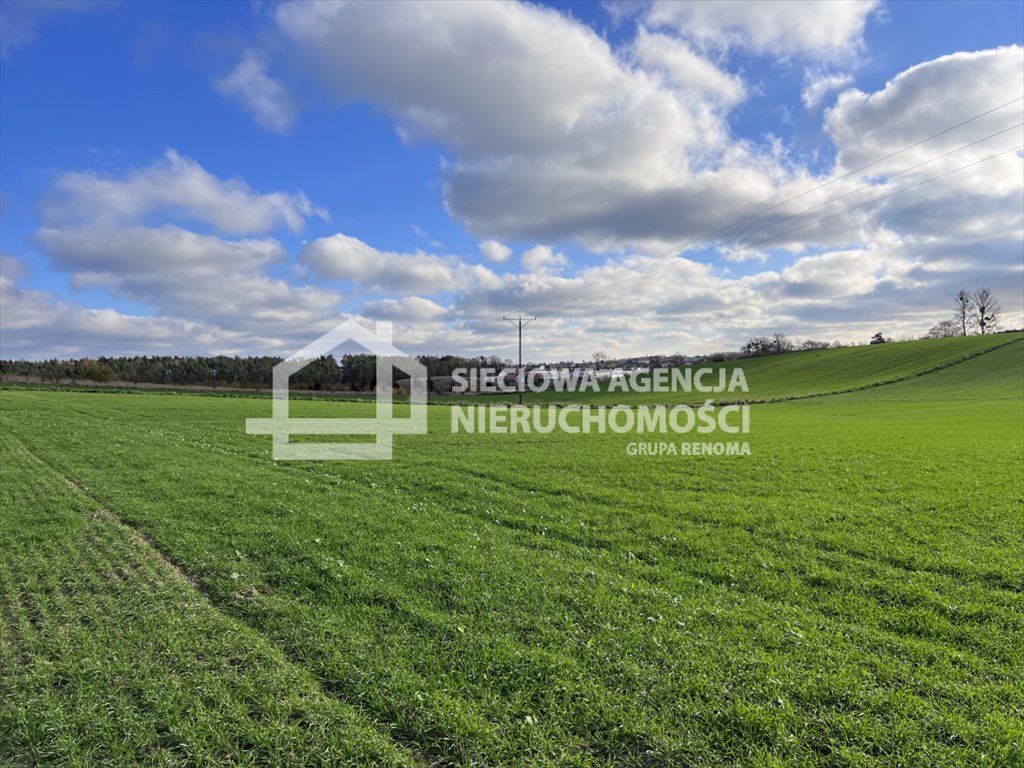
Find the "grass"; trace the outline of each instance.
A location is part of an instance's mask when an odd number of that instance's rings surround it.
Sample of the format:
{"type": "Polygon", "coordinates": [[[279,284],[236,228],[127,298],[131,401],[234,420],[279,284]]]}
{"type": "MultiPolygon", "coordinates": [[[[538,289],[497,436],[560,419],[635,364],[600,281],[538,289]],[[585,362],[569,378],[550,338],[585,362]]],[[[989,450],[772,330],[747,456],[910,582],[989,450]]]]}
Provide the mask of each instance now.
{"type": "Polygon", "coordinates": [[[323,692],[317,680],[250,627],[215,608],[194,583],[161,557],[148,543],[5,432],[0,477],[4,514],[0,530],[0,592],[3,596],[3,621],[0,627],[0,753],[5,765],[66,764],[178,764],[208,762],[239,764],[410,765],[414,762],[356,709],[323,692]]]}
{"type": "MultiPolygon", "coordinates": [[[[886,355],[889,366],[833,362],[831,382],[810,367],[791,393],[896,378],[907,380],[842,395],[754,406],[749,457],[631,457],[626,435],[451,435],[446,407],[431,408],[431,434],[397,439],[395,461],[383,463],[273,463],[267,439],[244,435],[244,418],[270,415],[268,401],[240,398],[4,390],[0,395],[4,444],[0,760],[18,763],[195,763],[639,766],[1016,766],[1024,760],[1024,525],[1024,360],[1020,341],[925,375],[913,375],[983,350],[959,341],[863,349],[863,355],[886,355]]],[[[295,405],[298,415],[357,415],[362,404],[306,401],[295,405]]]]}

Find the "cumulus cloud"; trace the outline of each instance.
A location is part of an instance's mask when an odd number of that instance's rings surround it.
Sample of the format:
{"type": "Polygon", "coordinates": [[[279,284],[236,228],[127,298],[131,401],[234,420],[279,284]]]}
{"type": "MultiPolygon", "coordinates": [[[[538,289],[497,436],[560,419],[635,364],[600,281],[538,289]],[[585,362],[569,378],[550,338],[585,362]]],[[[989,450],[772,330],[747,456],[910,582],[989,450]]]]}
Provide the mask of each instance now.
{"type": "Polygon", "coordinates": [[[549,357],[577,355],[594,345],[631,355],[643,350],[670,351],[682,344],[691,352],[736,348],[752,334],[781,331],[791,335],[863,343],[882,324],[889,335],[920,335],[946,315],[948,301],[960,286],[999,285],[1007,326],[1020,325],[1024,300],[1024,272],[995,245],[976,253],[983,263],[955,258],[956,248],[938,243],[925,250],[890,233],[871,246],[842,249],[798,257],[792,264],[734,277],[721,267],[677,257],[658,259],[633,255],[583,269],[571,277],[545,272],[502,275],[500,284],[468,290],[458,296],[451,312],[464,321],[463,330],[480,345],[502,344],[502,329],[490,322],[503,311],[522,311],[539,316],[532,348],[549,357]]]}
{"type": "MultiPolygon", "coordinates": [[[[319,328],[336,316],[342,297],[336,291],[312,285],[297,285],[270,272],[287,270],[291,257],[279,241],[271,237],[231,238],[193,231],[171,222],[182,215],[230,234],[266,232],[283,226],[297,232],[309,216],[320,213],[302,193],[256,193],[241,179],[220,180],[193,161],[172,150],[159,162],[115,177],[86,172],[60,174],[43,206],[44,225],[33,234],[32,243],[49,256],[54,267],[71,275],[72,288],[100,288],[116,298],[125,299],[152,310],[158,318],[139,325],[179,332],[194,329],[207,352],[213,344],[249,344],[248,349],[267,350],[319,328]],[[163,219],[165,223],[154,226],[150,221],[163,219]]],[[[102,316],[48,299],[49,311],[62,322],[98,328],[100,319],[116,328],[126,321],[120,312],[102,316]]],[[[27,293],[11,294],[21,305],[27,293]]]]}
{"type": "Polygon", "coordinates": [[[212,236],[197,234],[176,226],[166,225],[160,228],[133,227],[122,229],[109,229],[94,227],[64,229],[44,227],[35,234],[35,241],[56,259],[58,266],[71,270],[87,270],[117,274],[179,274],[185,280],[203,281],[217,278],[224,269],[245,270],[261,267],[284,256],[284,250],[276,241],[268,239],[229,241],[212,236]]]}
{"type": "Polygon", "coordinates": [[[258,51],[250,49],[246,51],[234,69],[226,75],[213,81],[214,86],[219,92],[240,103],[260,126],[270,131],[283,134],[288,132],[296,117],[296,110],[290,93],[282,83],[268,75],[266,57],[258,51]]]}
{"type": "MultiPolygon", "coordinates": [[[[808,192],[826,181],[790,159],[779,144],[756,145],[731,134],[729,113],[748,93],[743,81],[704,54],[711,50],[740,46],[779,57],[800,54],[821,63],[856,51],[875,3],[691,3],[651,5],[633,39],[615,51],[589,28],[564,14],[524,4],[417,3],[384,9],[378,4],[282,4],[274,17],[284,36],[319,72],[330,94],[339,101],[366,100],[386,108],[405,137],[436,140],[455,153],[444,173],[445,207],[481,239],[551,242],[574,240],[593,251],[643,250],[656,253],[701,239],[769,207],[774,212],[758,223],[789,217],[838,195],[956,145],[938,141],[860,176],[844,179],[821,194],[808,192]]],[[[826,115],[826,128],[837,149],[836,175],[921,139],[927,130],[948,126],[955,115],[965,119],[1020,91],[1020,48],[939,58],[902,73],[877,95],[848,88],[826,115]]],[[[880,223],[898,228],[897,205],[889,203],[806,229],[779,244],[788,248],[843,247],[870,238],[880,223]]],[[[849,85],[849,77],[820,63],[808,73],[803,96],[808,105],[819,105],[829,93],[849,85]]],[[[1006,202],[1007,186],[1016,189],[1019,178],[1010,155],[983,171],[996,174],[999,199],[979,203],[992,210],[1006,202]]],[[[977,191],[971,173],[943,182],[955,194],[977,191]]],[[[949,140],[975,139],[990,122],[981,121],[949,140]]],[[[941,164],[927,170],[941,172],[953,166],[941,164]]],[[[864,202],[865,194],[842,204],[864,202]]]]}
{"type": "Polygon", "coordinates": [[[360,311],[361,314],[371,318],[388,320],[404,323],[417,323],[434,322],[444,317],[449,312],[446,308],[426,298],[411,296],[398,299],[386,299],[364,304],[360,311]]]}
{"type": "Polygon", "coordinates": [[[1022,161],[1015,149],[1024,144],[1024,106],[1018,97],[1024,90],[1024,48],[1014,46],[971,53],[957,53],[919,64],[897,75],[878,92],[868,94],[856,89],[846,90],[826,113],[825,126],[837,148],[836,172],[844,172],[914,144],[927,136],[1005,104],[994,112],[905,151],[897,158],[870,169],[868,177],[881,183],[871,194],[883,193],[956,170],[954,174],[906,194],[892,197],[871,210],[871,223],[894,231],[910,242],[969,241],[986,236],[994,242],[1020,243],[1022,215],[1021,195],[1022,161]],[[923,168],[889,182],[887,173],[926,162],[923,168]]]}
{"type": "Polygon", "coordinates": [[[726,105],[738,103],[745,97],[745,88],[742,78],[726,73],[698,54],[685,41],[660,33],[653,33],[641,27],[632,45],[632,52],[638,62],[647,70],[661,73],[669,84],[690,93],[701,93],[726,105]]]}
{"type": "Polygon", "coordinates": [[[382,104],[396,117],[408,138],[436,138],[469,153],[520,151],[548,144],[554,134],[566,134],[624,75],[606,43],[592,31],[550,9],[512,3],[490,4],[433,2],[388,5],[357,3],[290,3],[279,6],[275,18],[284,35],[321,68],[329,92],[340,101],[364,99],[382,104]]]}
{"type": "Polygon", "coordinates": [[[362,287],[388,291],[444,292],[454,289],[458,284],[456,259],[421,253],[402,253],[381,251],[354,237],[339,233],[305,244],[300,255],[301,262],[312,270],[317,277],[328,280],[354,281],[362,287]]]}
{"type": "Polygon", "coordinates": [[[646,15],[646,22],[653,27],[668,28],[706,48],[742,47],[756,53],[786,56],[802,54],[818,58],[835,59],[849,56],[860,50],[867,20],[878,4],[877,0],[692,0],[683,3],[672,0],[655,0],[646,15]]]}
{"type": "Polygon", "coordinates": [[[0,250],[0,277],[6,277],[12,280],[20,279],[24,277],[28,274],[28,270],[22,261],[10,254],[0,250]]]}
{"type": "Polygon", "coordinates": [[[489,261],[496,263],[504,263],[509,259],[512,253],[511,249],[507,246],[496,240],[484,240],[479,245],[480,253],[489,261]]]}
{"type": "Polygon", "coordinates": [[[89,227],[69,229],[44,228],[35,234],[35,241],[60,268],[73,273],[76,287],[101,286],[113,294],[155,307],[162,315],[209,321],[237,330],[293,324],[297,327],[315,322],[337,306],[341,297],[333,291],[312,286],[296,287],[282,280],[268,277],[263,271],[270,263],[283,261],[286,253],[277,241],[267,239],[230,241],[168,225],[158,228],[135,227],[119,229],[89,227]]]}
{"type": "MultiPolygon", "coordinates": [[[[918,141],[932,133],[973,117],[1019,97],[1024,90],[1024,48],[1016,45],[983,51],[955,53],[916,65],[898,74],[882,90],[870,94],[856,89],[846,90],[826,113],[825,126],[838,151],[837,171],[853,168],[918,141]]],[[[1022,106],[1019,100],[1002,109],[916,149],[912,157],[930,156],[1022,121],[1022,106]]],[[[988,153],[991,147],[980,147],[973,152],[988,153]]]]}
{"type": "Polygon", "coordinates": [[[91,172],[61,173],[43,207],[44,219],[49,223],[84,222],[113,225],[138,222],[150,213],[183,214],[192,220],[207,223],[226,233],[240,235],[264,232],[283,226],[294,232],[300,231],[311,216],[327,219],[327,212],[315,206],[302,192],[261,194],[254,191],[241,179],[221,179],[210,173],[195,161],[170,148],[161,160],[147,167],[132,170],[120,177],[104,176],[91,172]]]}
{"type": "Polygon", "coordinates": [[[44,359],[52,357],[73,357],[118,354],[171,354],[189,351],[241,352],[252,348],[253,338],[247,334],[233,334],[206,324],[166,317],[126,314],[111,308],[99,309],[88,308],[60,299],[52,293],[20,288],[15,280],[5,275],[0,277],[0,304],[3,321],[0,325],[0,346],[4,357],[20,359],[44,359]]]}
{"type": "Polygon", "coordinates": [[[526,271],[537,273],[558,272],[569,264],[564,254],[554,252],[549,246],[537,245],[522,253],[521,262],[526,271]]]}
{"type": "Polygon", "coordinates": [[[338,101],[367,100],[390,112],[404,137],[436,140],[457,154],[445,177],[446,208],[478,235],[500,239],[551,240],[578,238],[593,247],[620,247],[640,240],[671,239],[694,231],[679,222],[708,191],[734,200],[751,190],[756,200],[775,183],[765,175],[779,172],[776,162],[767,163],[745,143],[732,141],[725,114],[746,93],[739,78],[723,72],[676,38],[641,30],[634,44],[617,53],[587,26],[553,10],[525,4],[419,3],[385,7],[378,4],[292,4],[279,5],[275,18],[286,40],[317,69],[330,95],[338,101]]]}

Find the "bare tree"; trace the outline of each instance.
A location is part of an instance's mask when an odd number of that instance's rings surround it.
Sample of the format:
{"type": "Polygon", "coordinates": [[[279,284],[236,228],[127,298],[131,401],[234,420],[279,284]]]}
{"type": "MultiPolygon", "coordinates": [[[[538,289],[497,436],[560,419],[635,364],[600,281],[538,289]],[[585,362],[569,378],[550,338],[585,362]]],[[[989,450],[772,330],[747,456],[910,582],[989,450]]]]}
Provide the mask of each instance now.
{"type": "Polygon", "coordinates": [[[939,322],[929,330],[925,338],[946,338],[961,336],[961,326],[956,319],[947,319],[939,322]]]}
{"type": "Polygon", "coordinates": [[[800,344],[799,348],[802,350],[808,350],[827,349],[832,345],[829,342],[810,339],[806,339],[800,344]]]}
{"type": "Polygon", "coordinates": [[[592,354],[592,359],[596,368],[602,368],[609,360],[608,354],[602,351],[599,351],[592,354]]]}
{"type": "Polygon", "coordinates": [[[981,333],[992,332],[997,325],[999,313],[1002,309],[998,301],[988,288],[980,288],[973,294],[974,316],[981,333]]]}
{"type": "Polygon", "coordinates": [[[970,292],[965,289],[960,289],[955,300],[954,320],[961,330],[961,335],[967,336],[968,332],[968,326],[972,323],[973,319],[974,300],[970,292]]]}
{"type": "Polygon", "coordinates": [[[762,336],[752,337],[740,350],[741,355],[747,357],[773,355],[793,351],[795,348],[792,342],[783,333],[775,333],[770,337],[762,336]]]}

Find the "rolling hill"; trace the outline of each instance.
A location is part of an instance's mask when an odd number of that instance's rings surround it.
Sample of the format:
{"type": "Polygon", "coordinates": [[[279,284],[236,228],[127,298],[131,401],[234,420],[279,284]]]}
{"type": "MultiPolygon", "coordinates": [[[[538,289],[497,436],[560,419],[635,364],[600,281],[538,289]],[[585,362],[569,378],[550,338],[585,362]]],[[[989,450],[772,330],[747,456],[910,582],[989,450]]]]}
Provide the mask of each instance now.
{"type": "MultiPolygon", "coordinates": [[[[525,402],[548,403],[647,404],[681,402],[701,402],[709,397],[718,400],[774,401],[848,392],[904,381],[939,371],[994,352],[1002,348],[1018,350],[1003,353],[997,360],[1007,363],[1024,348],[1024,332],[943,339],[933,339],[875,345],[804,351],[697,366],[694,368],[710,368],[715,372],[705,379],[709,382],[718,382],[719,370],[725,369],[727,380],[735,368],[742,368],[750,392],[722,394],[607,391],[607,383],[601,392],[529,392],[524,395],[525,402]]],[[[510,401],[515,395],[483,395],[470,398],[476,402],[510,401]]],[[[986,365],[971,367],[974,376],[982,375],[986,365]]],[[[955,377],[942,381],[955,382],[955,377]]]]}

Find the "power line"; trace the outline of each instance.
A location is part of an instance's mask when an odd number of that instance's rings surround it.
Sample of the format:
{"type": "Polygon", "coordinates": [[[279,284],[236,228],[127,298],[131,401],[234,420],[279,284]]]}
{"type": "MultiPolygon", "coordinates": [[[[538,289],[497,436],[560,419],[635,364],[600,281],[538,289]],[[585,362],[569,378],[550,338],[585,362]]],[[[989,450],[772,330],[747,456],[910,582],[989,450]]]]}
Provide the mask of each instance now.
{"type": "MultiPolygon", "coordinates": [[[[741,250],[747,250],[767,243],[792,233],[846,214],[853,211],[895,196],[989,161],[997,157],[1024,149],[1024,144],[1016,147],[998,152],[981,159],[896,190],[807,223],[770,236],[764,239],[746,246],[741,250]]],[[[663,276],[658,273],[673,268],[687,262],[679,260],[669,262],[660,270],[640,276],[637,280],[627,285],[618,284],[617,290],[606,291],[604,297],[615,295],[625,290],[634,290],[639,286],[653,279],[659,279],[663,276]]]]}
{"type": "MultiPolygon", "coordinates": [[[[812,211],[843,199],[857,193],[890,181],[895,178],[988,140],[1024,126],[1024,122],[1012,126],[909,167],[888,176],[884,179],[869,183],[843,194],[806,209],[750,230],[697,251],[694,255],[708,252],[741,240],[757,232],[804,215],[812,211]]],[[[628,276],[611,287],[611,293],[619,293],[624,289],[631,289],[646,282],[652,277],[683,262],[672,260],[653,272],[628,276]]],[[[532,312],[549,305],[577,299],[605,291],[601,286],[581,286],[569,293],[561,296],[556,300],[547,300],[533,304],[528,307],[532,312]]],[[[760,243],[767,242],[790,232],[797,231],[818,222],[811,223],[745,246],[740,250],[746,250],[760,243]]],[[[636,266],[640,266],[660,258],[656,257],[639,262],[636,266]]],[[[864,206],[858,205],[840,212],[857,209],[864,206]]],[[[818,221],[834,218],[836,214],[818,221]]],[[[913,185],[902,189],[912,189],[913,185]]]]}
{"type": "MultiPolygon", "coordinates": [[[[884,179],[869,183],[848,192],[796,213],[744,232],[736,236],[701,249],[697,254],[704,253],[741,239],[766,228],[797,217],[866,189],[873,187],[928,164],[1000,135],[1023,125],[1019,123],[978,140],[974,141],[888,176],[884,179]]],[[[599,287],[591,286],[581,286],[553,300],[544,300],[527,306],[529,310],[536,311],[557,302],[576,299],[603,290],[599,287]]],[[[662,259],[666,256],[706,240],[716,233],[710,233],[683,245],[637,262],[634,267],[645,265],[662,259]]],[[[755,218],[784,204],[830,184],[838,178],[762,211],[715,230],[721,232],[730,228],[741,222],[755,218]]],[[[916,146],[925,140],[909,146],[916,146]]],[[[892,153],[889,157],[899,153],[892,153]]]]}
{"type": "MultiPolygon", "coordinates": [[[[1017,97],[928,136],[897,150],[768,207],[739,219],[693,239],[677,245],[667,250],[642,260],[638,265],[650,263],[703,242],[725,231],[777,209],[785,205],[902,154],[912,149],[978,120],[1013,104],[1024,100],[1024,96],[1017,97]]],[[[741,234],[742,237],[770,226],[795,217],[879,183],[875,182],[806,210],[741,234]]],[[[933,161],[1013,129],[1018,125],[996,133],[925,162],[899,172],[888,177],[890,179],[933,161]]],[[[581,286],[568,294],[558,297],[557,302],[569,300],[594,292],[594,287],[581,286]]],[[[543,300],[526,306],[532,312],[556,302],[552,300],[543,300]]],[[[724,243],[704,249],[705,251],[724,243]]]]}
{"type": "Polygon", "coordinates": [[[1024,149],[1024,144],[1019,146],[997,152],[986,157],[902,188],[850,207],[838,212],[797,227],[795,227],[746,246],[742,250],[753,248],[792,233],[881,201],[944,178],[953,174],[979,165],[1006,154],[1019,152],[1024,149]]]}
{"type": "Polygon", "coordinates": [[[1009,127],[921,162],[889,175],[882,179],[869,183],[850,191],[832,198],[802,211],[765,224],[753,229],[749,230],[737,237],[717,244],[713,247],[717,248],[722,245],[737,241],[754,233],[793,219],[817,209],[838,201],[864,190],[883,183],[887,183],[900,176],[971,147],[1024,126],[1024,121],[1009,127]]]}
{"type": "Polygon", "coordinates": [[[522,357],[522,329],[531,322],[537,319],[536,317],[525,318],[521,315],[515,317],[503,316],[503,320],[511,323],[518,328],[518,367],[517,384],[518,404],[523,405],[523,393],[524,373],[522,357]]]}

